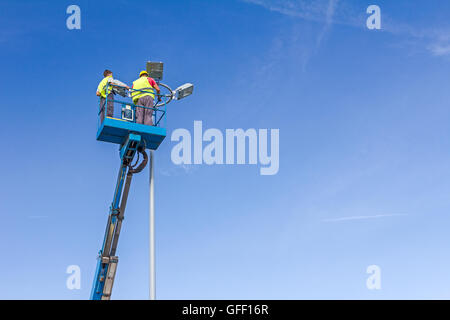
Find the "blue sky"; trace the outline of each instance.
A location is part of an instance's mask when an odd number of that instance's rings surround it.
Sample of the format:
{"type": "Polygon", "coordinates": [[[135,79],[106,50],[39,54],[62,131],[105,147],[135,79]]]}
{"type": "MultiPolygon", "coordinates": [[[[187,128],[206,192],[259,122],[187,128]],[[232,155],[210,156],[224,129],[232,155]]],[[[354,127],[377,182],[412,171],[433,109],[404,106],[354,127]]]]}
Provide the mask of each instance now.
{"type": "MultiPolygon", "coordinates": [[[[130,84],[148,60],[165,61],[165,82],[175,87],[187,81],[195,84],[194,96],[169,105],[166,123],[169,135],[156,153],[157,298],[162,299],[339,299],[450,298],[450,237],[448,233],[450,202],[450,93],[448,89],[450,69],[450,2],[444,1],[249,0],[245,1],[0,1],[0,84],[3,123],[0,129],[2,140],[0,199],[0,299],[88,299],[119,165],[117,146],[95,141],[97,105],[96,88],[104,68],[111,68],[118,79],[130,84]],[[256,165],[207,165],[177,166],[172,163],[170,133],[177,128],[192,130],[194,120],[202,120],[204,129],[264,128],[280,130],[280,171],[274,176],[261,176],[256,165]],[[366,8],[373,3],[381,7],[382,30],[366,29],[366,8]],[[81,7],[81,30],[66,29],[66,8],[73,3],[81,7]],[[81,269],[81,290],[66,289],[66,267],[77,264],[81,269]],[[381,290],[366,289],[366,267],[377,264],[381,269],[381,290]]],[[[148,170],[134,177],[118,250],[119,264],[113,295],[115,299],[148,299],[148,170]]]]}

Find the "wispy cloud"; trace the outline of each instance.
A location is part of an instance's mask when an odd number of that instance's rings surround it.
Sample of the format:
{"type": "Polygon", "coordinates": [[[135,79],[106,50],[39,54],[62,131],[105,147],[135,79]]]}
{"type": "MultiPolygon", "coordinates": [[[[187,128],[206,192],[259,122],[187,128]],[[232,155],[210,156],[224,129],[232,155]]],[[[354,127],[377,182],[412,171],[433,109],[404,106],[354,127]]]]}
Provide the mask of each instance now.
{"type": "Polygon", "coordinates": [[[445,56],[450,55],[450,41],[440,41],[442,42],[437,42],[432,44],[428,46],[429,51],[434,55],[437,56],[445,56]]]}
{"type": "Polygon", "coordinates": [[[390,217],[403,216],[407,216],[407,214],[381,214],[380,215],[376,215],[356,216],[351,216],[335,218],[329,219],[325,219],[321,221],[323,222],[339,222],[346,221],[359,220],[376,219],[390,217]]]}
{"type": "MultiPolygon", "coordinates": [[[[271,11],[285,15],[324,24],[324,28],[317,40],[318,46],[319,45],[327,31],[332,24],[344,25],[359,28],[366,28],[366,24],[367,14],[349,3],[336,0],[299,0],[295,1],[291,0],[242,0],[245,2],[261,6],[271,11]]],[[[409,41],[408,43],[414,43],[421,46],[421,48],[428,51],[434,56],[450,56],[450,29],[439,26],[415,26],[397,21],[386,13],[382,11],[382,31],[405,38],[414,39],[414,42],[409,41]]]]}
{"type": "Polygon", "coordinates": [[[333,18],[335,13],[336,5],[337,7],[338,0],[328,0],[328,3],[327,8],[325,14],[325,24],[322,30],[317,39],[317,48],[321,43],[328,30],[329,30],[333,22],[333,18]]]}
{"type": "Polygon", "coordinates": [[[324,14],[324,0],[314,1],[291,1],[269,0],[243,0],[246,2],[251,3],[262,6],[272,11],[287,15],[301,18],[309,20],[322,21],[324,14]]]}
{"type": "Polygon", "coordinates": [[[263,63],[260,72],[265,74],[274,72],[271,68],[277,65],[278,61],[287,58],[290,54],[294,55],[301,68],[304,70],[311,59],[318,51],[323,41],[332,29],[337,14],[337,9],[343,8],[343,6],[338,6],[339,0],[311,0],[307,1],[303,0],[297,1],[275,0],[242,0],[248,3],[260,6],[274,12],[307,21],[311,21],[315,23],[310,25],[293,24],[289,30],[285,29],[277,36],[272,39],[272,45],[267,57],[268,63],[263,63]]]}
{"type": "Polygon", "coordinates": [[[328,24],[329,25],[333,22],[340,24],[358,25],[363,19],[363,15],[357,12],[346,4],[337,0],[299,0],[295,1],[289,0],[242,0],[245,2],[261,6],[271,11],[293,17],[297,17],[305,20],[328,24]]]}
{"type": "Polygon", "coordinates": [[[175,165],[169,168],[160,170],[160,173],[165,176],[174,176],[191,174],[196,170],[198,166],[192,165],[180,164],[182,165],[175,165]]]}
{"type": "Polygon", "coordinates": [[[296,60],[303,70],[305,70],[312,57],[317,53],[324,40],[330,32],[336,20],[343,24],[342,14],[341,12],[346,6],[341,4],[338,0],[300,0],[296,1],[282,0],[241,0],[254,5],[260,6],[273,12],[306,21],[315,22],[310,25],[300,24],[293,24],[290,31],[285,29],[277,36],[272,41],[272,46],[268,54],[267,59],[268,63],[264,63],[260,71],[264,74],[273,73],[270,69],[274,67],[280,59],[286,59],[290,54],[295,55],[296,60]]]}

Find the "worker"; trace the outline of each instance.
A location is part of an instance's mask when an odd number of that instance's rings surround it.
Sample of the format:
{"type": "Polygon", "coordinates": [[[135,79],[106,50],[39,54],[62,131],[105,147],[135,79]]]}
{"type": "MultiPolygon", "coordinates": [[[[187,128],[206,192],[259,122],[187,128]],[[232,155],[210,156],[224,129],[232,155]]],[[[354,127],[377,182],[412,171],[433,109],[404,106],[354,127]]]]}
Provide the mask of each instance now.
{"type": "Polygon", "coordinates": [[[111,70],[106,69],[103,74],[104,78],[99,84],[97,90],[96,95],[100,97],[100,116],[102,123],[105,117],[105,103],[107,99],[107,109],[106,113],[107,117],[113,117],[114,111],[114,94],[119,91],[113,89],[112,85],[120,86],[129,89],[127,85],[117,80],[113,79],[113,74],[111,70]]]}
{"type": "Polygon", "coordinates": [[[147,71],[141,71],[138,79],[133,82],[132,89],[139,90],[143,91],[136,91],[132,90],[131,95],[134,104],[138,106],[142,106],[146,108],[138,107],[136,109],[136,123],[148,125],[153,125],[152,117],[153,113],[155,95],[154,94],[154,90],[156,90],[158,97],[158,103],[160,100],[160,89],[158,85],[153,78],[149,77],[147,71]]]}

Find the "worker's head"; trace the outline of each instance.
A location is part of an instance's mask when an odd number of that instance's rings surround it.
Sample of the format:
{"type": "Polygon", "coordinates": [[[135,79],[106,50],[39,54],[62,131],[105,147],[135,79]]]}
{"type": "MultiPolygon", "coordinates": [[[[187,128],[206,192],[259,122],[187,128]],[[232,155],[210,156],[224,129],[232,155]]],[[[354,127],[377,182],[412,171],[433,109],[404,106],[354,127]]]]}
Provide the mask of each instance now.
{"type": "Polygon", "coordinates": [[[111,70],[106,69],[103,74],[105,78],[106,77],[114,75],[113,74],[111,70]]]}
{"type": "Polygon", "coordinates": [[[144,71],[141,71],[139,75],[140,77],[145,76],[149,77],[148,76],[148,75],[147,71],[143,70],[144,71]]]}

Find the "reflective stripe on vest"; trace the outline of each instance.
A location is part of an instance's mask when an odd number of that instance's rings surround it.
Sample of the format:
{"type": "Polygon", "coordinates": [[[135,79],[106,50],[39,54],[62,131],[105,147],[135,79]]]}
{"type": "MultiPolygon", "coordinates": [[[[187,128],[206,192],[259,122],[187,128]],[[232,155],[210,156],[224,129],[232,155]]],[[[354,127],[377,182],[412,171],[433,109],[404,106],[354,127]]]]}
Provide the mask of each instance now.
{"type": "Polygon", "coordinates": [[[142,77],[133,82],[133,89],[138,90],[144,90],[147,92],[136,91],[132,91],[131,96],[134,103],[135,103],[135,101],[144,96],[150,96],[154,99],[154,91],[152,86],[150,86],[149,82],[148,77],[142,77]]]}

